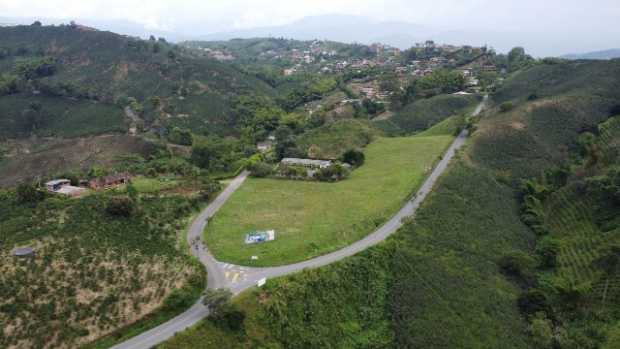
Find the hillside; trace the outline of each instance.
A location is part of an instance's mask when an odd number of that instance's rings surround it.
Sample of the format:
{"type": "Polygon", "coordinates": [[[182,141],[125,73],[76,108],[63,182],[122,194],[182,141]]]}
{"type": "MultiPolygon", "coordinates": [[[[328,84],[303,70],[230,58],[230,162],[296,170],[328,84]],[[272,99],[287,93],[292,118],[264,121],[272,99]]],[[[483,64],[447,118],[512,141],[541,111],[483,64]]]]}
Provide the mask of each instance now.
{"type": "Polygon", "coordinates": [[[220,345],[238,348],[256,346],[291,348],[337,347],[376,348],[610,348],[617,344],[617,229],[620,210],[609,195],[617,195],[617,121],[609,118],[614,114],[620,74],[608,74],[617,68],[618,62],[537,65],[516,74],[493,96],[498,104],[512,99],[514,109],[505,113],[494,107],[480,119],[470,145],[442,179],[413,221],[407,223],[397,235],[386,243],[331,266],[268,282],[266,288],[248,292],[236,302],[248,315],[239,332],[208,321],[165,344],[164,348],[215,348],[220,345]],[[525,77],[545,98],[527,100],[531,92],[522,81],[525,77]],[[534,177],[544,181],[523,191],[518,183],[534,177]],[[562,94],[571,95],[569,109],[560,108],[568,102],[562,94]],[[569,172],[556,171],[567,165],[569,172]],[[595,78],[586,81],[588,73],[595,78]]]}
{"type": "Polygon", "coordinates": [[[130,105],[139,118],[137,126],[149,128],[154,125],[171,124],[191,127],[202,133],[229,132],[234,122],[230,116],[231,101],[236,95],[252,93],[269,95],[272,91],[267,85],[229,66],[213,60],[193,56],[179,47],[160,40],[145,41],[76,25],[46,26],[32,25],[0,28],[0,35],[4,39],[0,45],[0,67],[6,88],[0,99],[4,112],[0,121],[1,137],[23,137],[33,133],[40,135],[72,136],[126,130],[130,120],[123,121],[122,107],[130,105]],[[80,123],[85,114],[94,114],[92,126],[84,127],[80,123]],[[32,114],[30,123],[20,117],[25,113],[32,114]],[[72,127],[77,130],[68,135],[64,130],[72,127]],[[17,79],[17,83],[11,83],[10,79],[17,79]]]}
{"type": "Polygon", "coordinates": [[[451,116],[458,114],[465,114],[479,102],[478,97],[474,95],[440,95],[426,99],[421,99],[409,104],[405,106],[389,119],[376,121],[373,124],[391,134],[407,134],[421,132],[441,122],[451,116]]]}

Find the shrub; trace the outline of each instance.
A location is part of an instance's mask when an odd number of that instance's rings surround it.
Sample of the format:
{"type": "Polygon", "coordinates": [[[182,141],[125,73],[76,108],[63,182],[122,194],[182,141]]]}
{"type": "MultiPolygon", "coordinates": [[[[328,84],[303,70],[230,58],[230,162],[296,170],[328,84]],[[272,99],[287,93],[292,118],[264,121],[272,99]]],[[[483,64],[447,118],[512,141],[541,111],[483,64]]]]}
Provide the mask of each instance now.
{"type": "Polygon", "coordinates": [[[221,315],[228,306],[230,306],[232,295],[231,291],[227,289],[208,289],[205,293],[203,300],[203,304],[208,308],[210,312],[210,316],[216,316],[221,315]]]}
{"type": "Polygon", "coordinates": [[[21,203],[35,203],[42,200],[44,198],[45,194],[37,189],[34,185],[30,184],[24,184],[20,184],[17,188],[16,192],[17,196],[17,200],[21,203]]]}
{"type": "Polygon", "coordinates": [[[519,308],[522,312],[522,313],[530,315],[539,312],[545,312],[548,308],[548,300],[546,294],[542,291],[538,289],[531,289],[519,296],[518,303],[519,308]]]}
{"type": "Polygon", "coordinates": [[[112,216],[123,217],[130,217],[134,213],[135,209],[135,205],[133,201],[128,197],[114,197],[109,200],[106,206],[106,212],[112,216]]]}
{"type": "Polygon", "coordinates": [[[513,103],[511,102],[505,102],[500,105],[500,111],[504,113],[505,112],[507,112],[513,109],[514,107],[513,103]]]}
{"type": "Polygon", "coordinates": [[[540,261],[540,267],[546,269],[555,267],[557,263],[557,256],[559,252],[559,243],[554,239],[547,236],[538,243],[536,247],[536,252],[539,257],[540,261]]]}
{"type": "Polygon", "coordinates": [[[347,177],[349,173],[341,164],[336,164],[329,167],[321,169],[315,172],[314,178],[320,181],[336,181],[341,180],[347,177]]]}
{"type": "Polygon", "coordinates": [[[262,162],[257,162],[251,165],[249,168],[253,177],[262,178],[266,177],[272,174],[273,172],[273,166],[261,161],[262,162]]]}
{"type": "Polygon", "coordinates": [[[355,167],[359,167],[363,164],[365,160],[365,156],[363,152],[354,149],[350,149],[344,153],[342,157],[342,161],[351,165],[355,167]]]}
{"type": "Polygon", "coordinates": [[[499,260],[498,264],[503,273],[509,276],[515,277],[528,284],[532,282],[534,277],[533,272],[533,268],[535,265],[535,261],[531,257],[526,254],[522,252],[517,251],[504,256],[499,260]]]}

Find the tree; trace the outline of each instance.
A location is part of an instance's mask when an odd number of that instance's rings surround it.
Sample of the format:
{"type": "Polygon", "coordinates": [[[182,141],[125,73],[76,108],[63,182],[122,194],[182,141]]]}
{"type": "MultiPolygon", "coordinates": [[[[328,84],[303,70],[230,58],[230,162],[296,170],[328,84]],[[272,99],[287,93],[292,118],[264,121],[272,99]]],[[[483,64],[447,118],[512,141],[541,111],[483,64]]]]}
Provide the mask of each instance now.
{"type": "Polygon", "coordinates": [[[230,290],[226,289],[209,289],[204,293],[203,303],[210,311],[209,317],[215,320],[215,324],[233,330],[239,330],[241,327],[245,318],[245,314],[234,305],[231,302],[232,294],[230,290]]]}
{"type": "Polygon", "coordinates": [[[168,136],[168,140],[173,143],[181,145],[190,146],[193,144],[193,138],[192,133],[188,130],[179,128],[175,126],[168,136]]]}
{"type": "Polygon", "coordinates": [[[528,330],[537,348],[542,349],[551,348],[554,340],[553,329],[551,321],[547,319],[544,313],[537,313],[530,323],[528,330]]]}
{"type": "Polygon", "coordinates": [[[37,27],[41,27],[42,25],[43,24],[39,21],[37,20],[30,25],[37,27]]]}
{"type": "Polygon", "coordinates": [[[364,153],[358,150],[354,149],[350,149],[345,152],[342,157],[342,161],[351,165],[352,166],[357,167],[362,166],[365,160],[365,156],[364,153]]]}
{"type": "Polygon", "coordinates": [[[124,196],[122,197],[114,197],[109,200],[106,206],[106,212],[111,215],[117,217],[130,217],[134,213],[135,209],[135,205],[133,201],[128,197],[124,196]]]}
{"type": "Polygon", "coordinates": [[[132,183],[128,183],[126,186],[126,190],[129,197],[133,202],[137,202],[139,193],[138,192],[138,191],[132,183]]]}
{"type": "Polygon", "coordinates": [[[538,289],[530,289],[519,297],[518,301],[518,305],[521,311],[525,314],[529,315],[534,314],[538,312],[543,312],[547,310],[548,306],[548,300],[546,294],[542,291],[538,289]]]}
{"type": "Polygon", "coordinates": [[[273,170],[273,166],[261,161],[253,164],[249,167],[249,171],[250,170],[253,177],[262,178],[266,177],[272,174],[273,170]]]}
{"type": "Polygon", "coordinates": [[[444,69],[440,69],[418,80],[416,84],[418,89],[423,90],[430,91],[434,94],[443,93],[451,93],[459,91],[463,89],[465,85],[465,78],[461,73],[444,69]]]}
{"type": "Polygon", "coordinates": [[[35,185],[31,184],[24,183],[17,186],[16,193],[18,202],[23,203],[36,203],[44,198],[44,194],[37,189],[35,185]]]}
{"type": "Polygon", "coordinates": [[[500,111],[503,113],[507,112],[513,109],[514,107],[513,103],[511,102],[505,102],[500,105],[500,111]]]}
{"type": "Polygon", "coordinates": [[[535,265],[535,260],[528,255],[519,251],[517,251],[503,256],[498,263],[503,273],[516,278],[524,283],[529,284],[533,282],[534,276],[533,269],[535,265]]]}
{"type": "Polygon", "coordinates": [[[539,257],[540,261],[540,268],[552,268],[556,266],[557,262],[557,256],[559,252],[560,247],[558,242],[554,239],[548,236],[546,236],[537,244],[536,248],[536,252],[539,257]]]}
{"type": "Polygon", "coordinates": [[[222,313],[230,304],[232,296],[231,291],[227,289],[223,289],[209,289],[205,292],[203,300],[203,304],[209,309],[210,315],[215,316],[222,313]]]}

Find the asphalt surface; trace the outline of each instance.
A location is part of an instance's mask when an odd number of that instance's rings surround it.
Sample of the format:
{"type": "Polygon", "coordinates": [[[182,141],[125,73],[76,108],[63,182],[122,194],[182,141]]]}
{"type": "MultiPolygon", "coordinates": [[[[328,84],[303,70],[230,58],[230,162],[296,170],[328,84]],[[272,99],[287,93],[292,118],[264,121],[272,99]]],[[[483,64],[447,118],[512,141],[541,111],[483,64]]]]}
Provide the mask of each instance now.
{"type": "MultiPolygon", "coordinates": [[[[322,256],[302,262],[278,267],[256,268],[237,266],[219,262],[211,254],[202,240],[203,231],[208,221],[224,204],[237,189],[243,184],[249,173],[244,171],[230,183],[227,187],[194,221],[189,230],[187,238],[191,248],[191,253],[199,259],[205,266],[208,272],[208,288],[214,289],[221,288],[229,288],[235,295],[256,285],[258,281],[264,278],[268,279],[282,276],[313,268],[324,266],[338,261],[362,251],[383,241],[398,230],[403,224],[404,218],[414,218],[417,210],[433,188],[436,182],[447,168],[450,162],[458,150],[465,144],[468,134],[467,130],[463,130],[457,137],[412,199],[407,202],[396,215],[375,231],[364,238],[344,248],[322,256]]],[[[149,349],[171,338],[175,333],[180,332],[194,325],[208,315],[208,309],[202,305],[202,299],[189,309],[171,320],[120,344],[116,345],[111,349],[149,349]]],[[[482,111],[487,101],[486,95],[484,99],[471,114],[475,116],[482,111]]]]}

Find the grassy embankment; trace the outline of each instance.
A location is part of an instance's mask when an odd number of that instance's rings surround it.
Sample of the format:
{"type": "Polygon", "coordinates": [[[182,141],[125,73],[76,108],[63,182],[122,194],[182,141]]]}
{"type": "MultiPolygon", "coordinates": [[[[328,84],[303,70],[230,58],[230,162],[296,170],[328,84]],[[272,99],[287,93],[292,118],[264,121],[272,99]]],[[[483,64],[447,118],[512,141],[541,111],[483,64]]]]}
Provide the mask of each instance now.
{"type": "Polygon", "coordinates": [[[451,116],[459,114],[468,114],[479,102],[479,98],[474,95],[440,95],[431,98],[418,100],[407,105],[388,119],[372,122],[379,128],[390,134],[400,135],[420,132],[428,129],[448,118],[451,116]]]}
{"type": "Polygon", "coordinates": [[[303,260],[333,251],[361,238],[386,221],[419,186],[434,164],[453,139],[448,135],[429,137],[379,138],[365,149],[366,161],[362,167],[354,171],[348,179],[337,183],[326,183],[269,179],[249,179],[231,198],[211,222],[206,232],[206,241],[218,260],[245,265],[280,265],[303,260]],[[244,245],[244,236],[252,230],[275,229],[277,237],[275,241],[259,245],[244,245]],[[252,261],[250,256],[259,256],[258,261],[252,261]]]}

